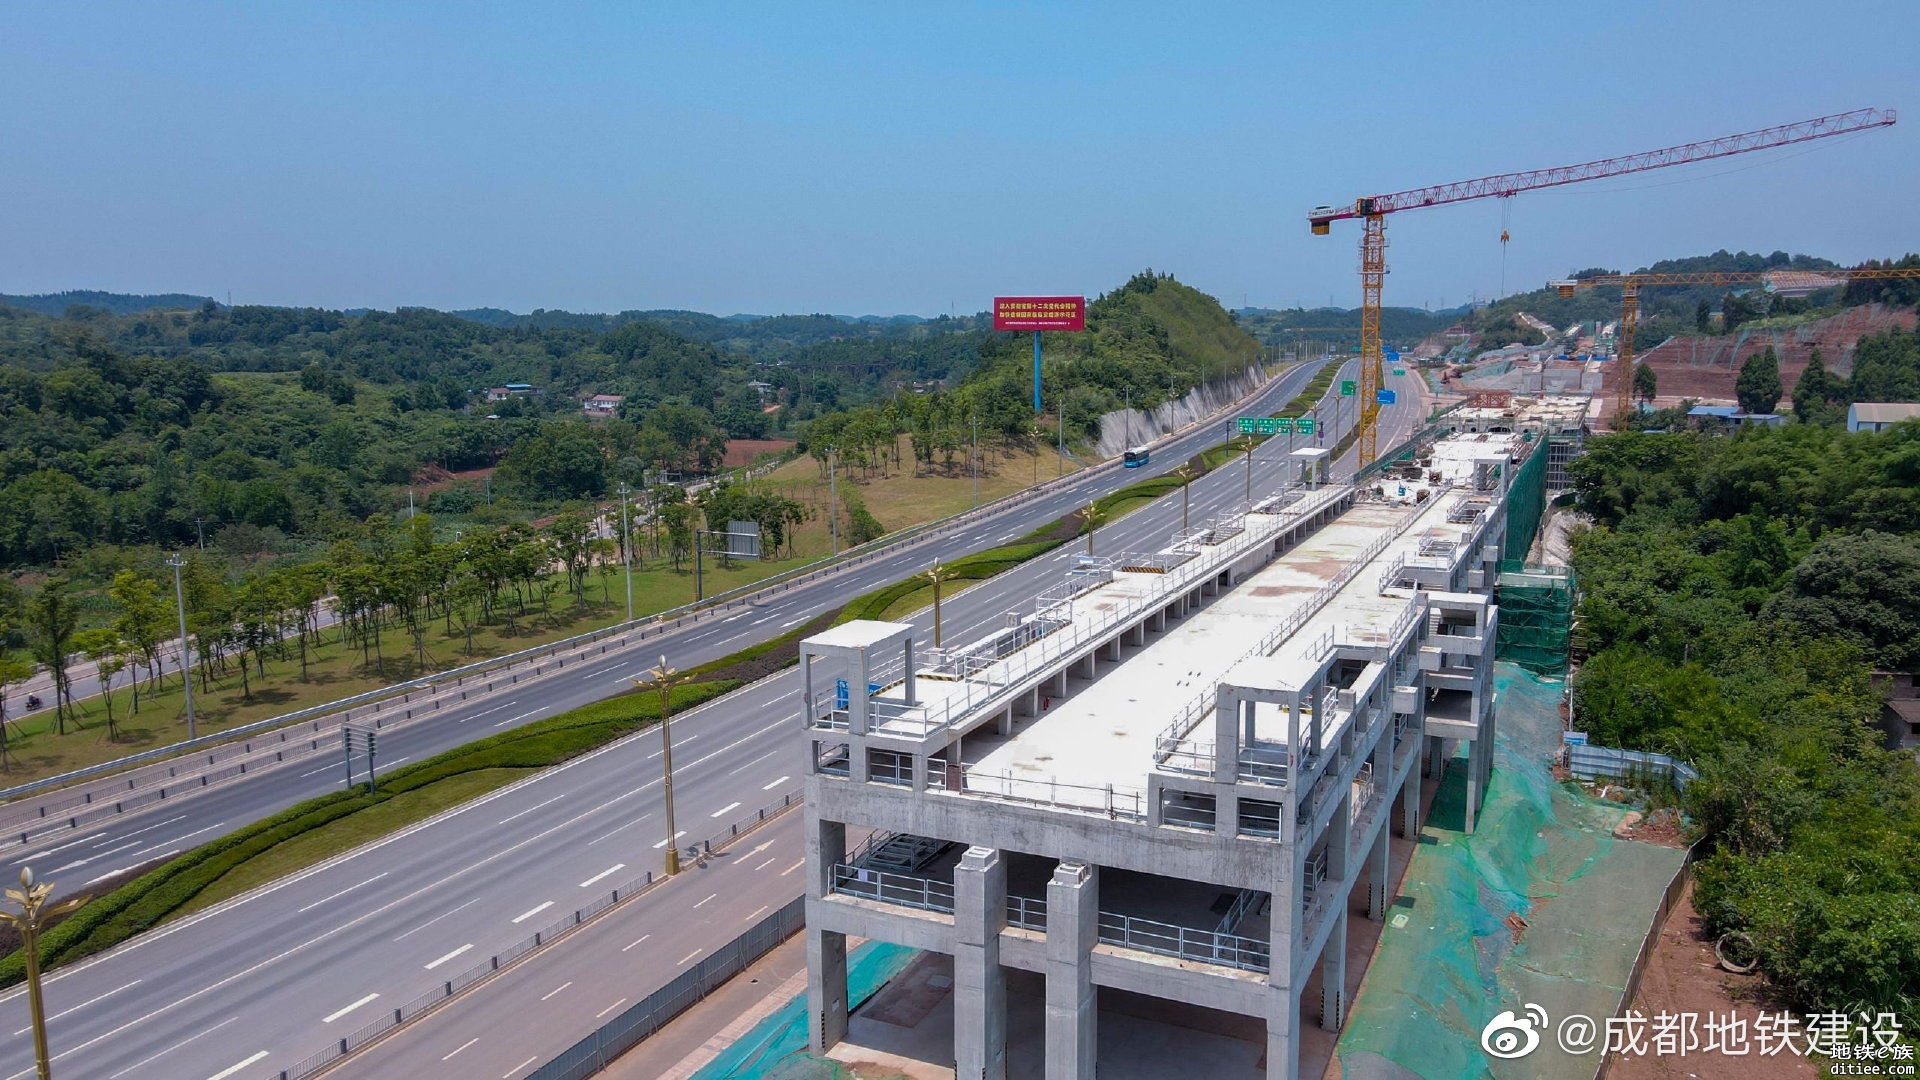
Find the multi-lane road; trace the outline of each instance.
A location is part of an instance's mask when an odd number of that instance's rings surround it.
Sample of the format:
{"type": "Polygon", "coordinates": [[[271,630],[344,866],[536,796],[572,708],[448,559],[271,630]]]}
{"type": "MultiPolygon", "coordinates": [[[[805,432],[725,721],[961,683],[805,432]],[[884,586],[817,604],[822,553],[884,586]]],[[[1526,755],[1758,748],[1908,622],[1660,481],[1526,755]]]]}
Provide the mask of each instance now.
{"type": "MultiPolygon", "coordinates": [[[[57,1068],[70,1076],[269,1076],[621,882],[659,865],[662,849],[658,735],[649,733],[568,763],[357,851],[136,939],[110,954],[58,972],[48,982],[48,1011],[57,1068]]],[[[382,750],[388,761],[421,757],[469,738],[609,695],[663,649],[681,666],[716,657],[803,621],[860,590],[903,576],[931,560],[1001,543],[1132,477],[1107,469],[961,532],[649,642],[642,655],[611,654],[554,679],[443,711],[435,721],[394,730],[382,750]]],[[[684,843],[798,789],[801,769],[794,678],[787,673],[746,688],[675,721],[676,809],[684,843]]],[[[341,782],[336,766],[297,774],[287,769],[61,841],[31,856],[46,876],[82,880],[204,839],[341,782]]],[[[637,998],[737,932],[736,916],[710,921],[744,900],[790,895],[798,846],[778,842],[757,860],[727,867],[754,877],[701,904],[678,881],[633,905],[659,924],[648,941],[611,942],[592,955],[626,963],[637,998]],[[676,955],[654,954],[662,941],[683,947],[676,955]]],[[[1070,548],[957,594],[944,606],[946,635],[966,641],[1030,599],[1071,558],[1070,548]]],[[[1103,550],[1147,550],[1163,546],[1179,511],[1165,499],[1100,530],[1103,550]]],[[[1240,500],[1244,474],[1230,467],[1194,482],[1194,515],[1202,518],[1240,500]]],[[[545,998],[566,1020],[539,1026],[557,1050],[595,1024],[569,986],[545,998]]],[[[0,1052],[0,1080],[31,1076],[30,1041],[16,1034],[0,1052]]],[[[1309,368],[1276,379],[1246,410],[1268,412],[1297,390],[1309,368]]],[[[1175,461],[1222,437],[1217,424],[1174,441],[1158,452],[1175,461]]],[[[0,1027],[25,1030],[26,1006],[18,989],[0,1000],[0,1027]]],[[[1284,442],[1256,459],[1256,489],[1279,481],[1284,442]]],[[[508,1047],[461,1051],[491,1069],[508,1047]]],[[[486,1075],[451,1052],[444,1049],[451,1075],[486,1075]]],[[[1408,428],[1419,408],[1401,405],[1382,418],[1408,428]]]]}

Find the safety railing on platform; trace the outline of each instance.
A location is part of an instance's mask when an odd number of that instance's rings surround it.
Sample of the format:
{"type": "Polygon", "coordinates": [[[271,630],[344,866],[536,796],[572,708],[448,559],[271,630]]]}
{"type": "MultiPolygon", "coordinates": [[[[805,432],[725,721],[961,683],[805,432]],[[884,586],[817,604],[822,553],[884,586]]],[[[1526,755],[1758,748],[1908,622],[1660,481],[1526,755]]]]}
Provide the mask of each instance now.
{"type": "Polygon", "coordinates": [[[1007,899],[1007,919],[1010,926],[1028,930],[1045,931],[1047,923],[1047,904],[1044,898],[1035,898],[1016,895],[1009,895],[1007,899]]]}
{"type": "Polygon", "coordinates": [[[969,769],[964,774],[963,794],[1013,803],[1103,815],[1109,818],[1142,821],[1146,818],[1146,791],[1138,789],[1105,785],[1100,786],[1063,783],[1053,778],[1035,779],[969,769]]]}
{"type": "Polygon", "coordinates": [[[836,893],[923,910],[951,913],[954,909],[954,888],[952,884],[918,876],[893,873],[840,863],[833,866],[832,890],[836,893]]]}
{"type": "Polygon", "coordinates": [[[1105,912],[1098,915],[1098,940],[1102,943],[1156,954],[1262,972],[1269,971],[1270,951],[1267,943],[1253,939],[1105,912]]]}

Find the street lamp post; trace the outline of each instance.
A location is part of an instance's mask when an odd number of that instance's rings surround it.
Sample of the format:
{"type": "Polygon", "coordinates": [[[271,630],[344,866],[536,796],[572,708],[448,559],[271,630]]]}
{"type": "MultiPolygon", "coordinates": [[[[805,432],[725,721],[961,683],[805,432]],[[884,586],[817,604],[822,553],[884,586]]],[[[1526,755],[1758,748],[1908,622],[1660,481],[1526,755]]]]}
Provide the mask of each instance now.
{"type": "Polygon", "coordinates": [[[1194,473],[1191,464],[1183,464],[1173,472],[1180,478],[1182,485],[1182,531],[1186,532],[1189,528],[1188,521],[1189,497],[1189,485],[1194,473]]]}
{"type": "Polygon", "coordinates": [[[177,552],[166,561],[173,568],[176,588],[176,602],[180,639],[180,669],[182,677],[188,728],[188,737],[190,741],[196,737],[196,722],[191,685],[191,668],[189,646],[184,609],[184,597],[181,575],[186,560],[177,552]]]}
{"type": "Polygon", "coordinates": [[[637,687],[654,689],[659,694],[663,769],[663,790],[666,822],[665,871],[669,877],[678,873],[680,869],[673,801],[670,723],[670,700],[673,689],[691,680],[692,674],[678,672],[668,664],[663,654],[657,666],[649,670],[650,680],[633,680],[637,687]]]}
{"type": "Polygon", "coordinates": [[[621,542],[625,569],[627,621],[632,622],[634,618],[632,590],[631,547],[631,539],[629,517],[629,498],[631,490],[627,482],[623,480],[618,489],[622,504],[622,519],[621,542]]]}
{"type": "Polygon", "coordinates": [[[972,501],[975,508],[979,506],[979,472],[978,439],[978,420],[975,416],[972,420],[972,446],[970,454],[970,459],[972,466],[972,501]]]}
{"type": "Polygon", "coordinates": [[[837,557],[838,551],[838,516],[837,487],[835,469],[835,448],[827,447],[827,458],[830,488],[829,507],[830,531],[832,539],[831,555],[837,557]]]}
{"type": "Polygon", "coordinates": [[[1094,532],[1100,522],[1107,515],[1100,510],[1096,502],[1090,502],[1082,514],[1084,520],[1087,526],[1087,555],[1092,556],[1094,549],[1094,532]]]}
{"type": "Polygon", "coordinates": [[[22,940],[30,1010],[30,1027],[33,1034],[38,1080],[51,1080],[51,1073],[37,940],[47,921],[76,909],[87,900],[86,896],[72,897],[51,905],[45,903],[55,887],[52,882],[35,882],[31,869],[23,867],[20,874],[20,888],[5,890],[6,899],[20,907],[20,913],[0,912],[0,920],[14,928],[22,940]]]}
{"type": "Polygon", "coordinates": [[[932,584],[933,590],[933,615],[934,619],[933,642],[937,649],[942,643],[941,604],[941,585],[952,578],[952,571],[942,567],[937,557],[933,566],[925,575],[932,584]]]}
{"type": "Polygon", "coordinates": [[[1251,504],[1251,492],[1253,455],[1257,444],[1250,434],[1245,440],[1246,474],[1246,501],[1251,504]]]}

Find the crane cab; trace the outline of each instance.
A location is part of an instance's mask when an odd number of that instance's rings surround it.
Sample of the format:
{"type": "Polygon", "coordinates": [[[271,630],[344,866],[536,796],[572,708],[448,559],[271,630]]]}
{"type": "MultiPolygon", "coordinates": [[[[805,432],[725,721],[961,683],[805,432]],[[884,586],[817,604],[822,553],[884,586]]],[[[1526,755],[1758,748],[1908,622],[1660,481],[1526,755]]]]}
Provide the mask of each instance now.
{"type": "Polygon", "coordinates": [[[1330,205],[1320,205],[1309,211],[1309,217],[1312,235],[1329,235],[1331,219],[1342,212],[1340,208],[1330,205]]]}

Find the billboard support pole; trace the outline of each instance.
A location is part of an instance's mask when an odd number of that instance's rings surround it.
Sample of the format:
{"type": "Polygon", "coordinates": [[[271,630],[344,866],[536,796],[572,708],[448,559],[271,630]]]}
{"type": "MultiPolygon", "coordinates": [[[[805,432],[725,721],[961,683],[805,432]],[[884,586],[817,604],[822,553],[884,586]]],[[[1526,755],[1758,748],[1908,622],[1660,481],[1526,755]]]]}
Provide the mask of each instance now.
{"type": "Polygon", "coordinates": [[[1033,400],[1034,412],[1037,417],[1042,412],[1041,392],[1041,333],[1038,329],[1033,332],[1034,351],[1033,372],[1033,400]]]}

